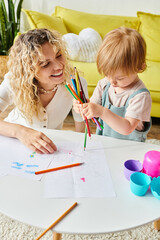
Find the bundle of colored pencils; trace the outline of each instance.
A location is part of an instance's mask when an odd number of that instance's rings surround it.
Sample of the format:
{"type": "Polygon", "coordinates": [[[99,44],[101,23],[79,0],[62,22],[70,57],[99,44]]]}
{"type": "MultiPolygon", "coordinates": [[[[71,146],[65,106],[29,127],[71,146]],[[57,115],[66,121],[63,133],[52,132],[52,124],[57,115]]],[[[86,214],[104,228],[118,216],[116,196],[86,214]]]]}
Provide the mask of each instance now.
{"type": "MultiPolygon", "coordinates": [[[[83,88],[78,72],[76,68],[76,67],[74,68],[75,72],[75,80],[71,75],[71,80],[73,85],[73,89],[69,83],[66,83],[65,87],[67,88],[67,89],[72,95],[75,99],[80,101],[81,104],[86,103],[87,103],[87,101],[83,88]]],[[[87,137],[87,133],[88,131],[88,136],[91,137],[90,127],[89,126],[88,120],[85,115],[84,118],[85,126],[85,130],[84,147],[84,151],[86,147],[87,137]]],[[[100,124],[96,118],[92,118],[92,120],[96,125],[97,123],[97,127],[101,130],[102,130],[103,126],[100,124]]]]}

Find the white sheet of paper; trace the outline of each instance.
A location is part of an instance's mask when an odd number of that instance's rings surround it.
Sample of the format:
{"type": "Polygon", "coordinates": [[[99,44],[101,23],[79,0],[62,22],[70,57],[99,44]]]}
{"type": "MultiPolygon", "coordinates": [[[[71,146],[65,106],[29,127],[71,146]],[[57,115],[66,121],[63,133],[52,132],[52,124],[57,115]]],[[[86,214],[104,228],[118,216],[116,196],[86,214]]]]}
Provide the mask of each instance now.
{"type": "Polygon", "coordinates": [[[89,140],[87,142],[87,147],[85,151],[83,151],[83,146],[78,143],[67,142],[64,146],[60,145],[61,149],[68,149],[68,154],[62,154],[61,151],[55,155],[50,167],[60,166],[69,164],[77,162],[84,162],[83,165],[71,168],[60,170],[53,172],[47,174],[45,178],[44,190],[44,194],[45,198],[70,198],[93,197],[97,198],[106,197],[116,197],[111,177],[107,163],[102,143],[89,140]]]}
{"type": "Polygon", "coordinates": [[[35,171],[38,171],[42,169],[46,169],[52,160],[53,156],[53,154],[37,154],[26,147],[18,140],[17,139],[1,136],[0,137],[0,175],[7,175],[5,174],[20,176],[34,180],[40,180],[42,177],[42,175],[34,175],[35,171]]]}

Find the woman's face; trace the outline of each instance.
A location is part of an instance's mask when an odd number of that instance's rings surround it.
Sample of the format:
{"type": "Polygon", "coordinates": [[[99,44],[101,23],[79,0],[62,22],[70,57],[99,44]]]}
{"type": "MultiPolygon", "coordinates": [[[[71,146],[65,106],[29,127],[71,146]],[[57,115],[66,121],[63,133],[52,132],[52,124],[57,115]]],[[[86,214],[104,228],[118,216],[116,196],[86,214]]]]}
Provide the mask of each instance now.
{"type": "Polygon", "coordinates": [[[36,79],[37,79],[41,87],[42,87],[47,90],[52,89],[55,85],[60,84],[64,81],[64,72],[65,62],[65,58],[61,53],[61,51],[56,48],[56,45],[54,49],[53,46],[49,43],[47,42],[42,45],[42,51],[44,58],[44,60],[39,62],[38,71],[36,75],[36,79]]]}

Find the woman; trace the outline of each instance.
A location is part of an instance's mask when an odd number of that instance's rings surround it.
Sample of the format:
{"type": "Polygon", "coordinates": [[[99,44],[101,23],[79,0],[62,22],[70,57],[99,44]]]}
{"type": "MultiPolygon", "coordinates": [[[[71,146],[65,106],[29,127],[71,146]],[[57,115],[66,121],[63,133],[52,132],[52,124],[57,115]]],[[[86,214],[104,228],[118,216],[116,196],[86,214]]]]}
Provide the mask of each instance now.
{"type": "MultiPolygon", "coordinates": [[[[15,108],[10,113],[6,119],[0,121],[0,134],[9,137],[15,137],[32,150],[38,153],[52,153],[57,150],[55,144],[45,135],[42,132],[34,130],[33,128],[42,128],[61,129],[63,125],[64,120],[72,108],[72,97],[65,87],[65,83],[70,81],[70,76],[73,72],[67,61],[67,54],[64,42],[63,42],[59,33],[45,29],[35,29],[29,31],[26,33],[19,36],[12,47],[10,51],[8,65],[9,69],[9,73],[7,73],[3,82],[0,86],[0,112],[4,111],[10,104],[15,103],[15,108]]],[[[76,131],[80,132],[84,131],[84,123],[80,115],[72,111],[75,122],[76,131]]],[[[81,78],[85,93],[88,97],[87,88],[87,84],[85,80],[81,78]]]]}

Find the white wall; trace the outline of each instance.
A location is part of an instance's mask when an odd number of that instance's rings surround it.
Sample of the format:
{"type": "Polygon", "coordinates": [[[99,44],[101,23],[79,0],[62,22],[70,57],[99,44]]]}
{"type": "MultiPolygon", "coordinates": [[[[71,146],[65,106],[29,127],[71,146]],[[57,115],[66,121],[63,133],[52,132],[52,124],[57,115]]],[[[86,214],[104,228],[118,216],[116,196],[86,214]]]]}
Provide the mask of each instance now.
{"type": "Polygon", "coordinates": [[[24,0],[23,4],[23,8],[38,11],[45,13],[50,14],[54,12],[54,8],[56,5],[72,9],[91,13],[102,14],[119,15],[132,16],[136,16],[136,11],[141,11],[148,12],[156,14],[160,14],[160,0],[24,0]]]}

